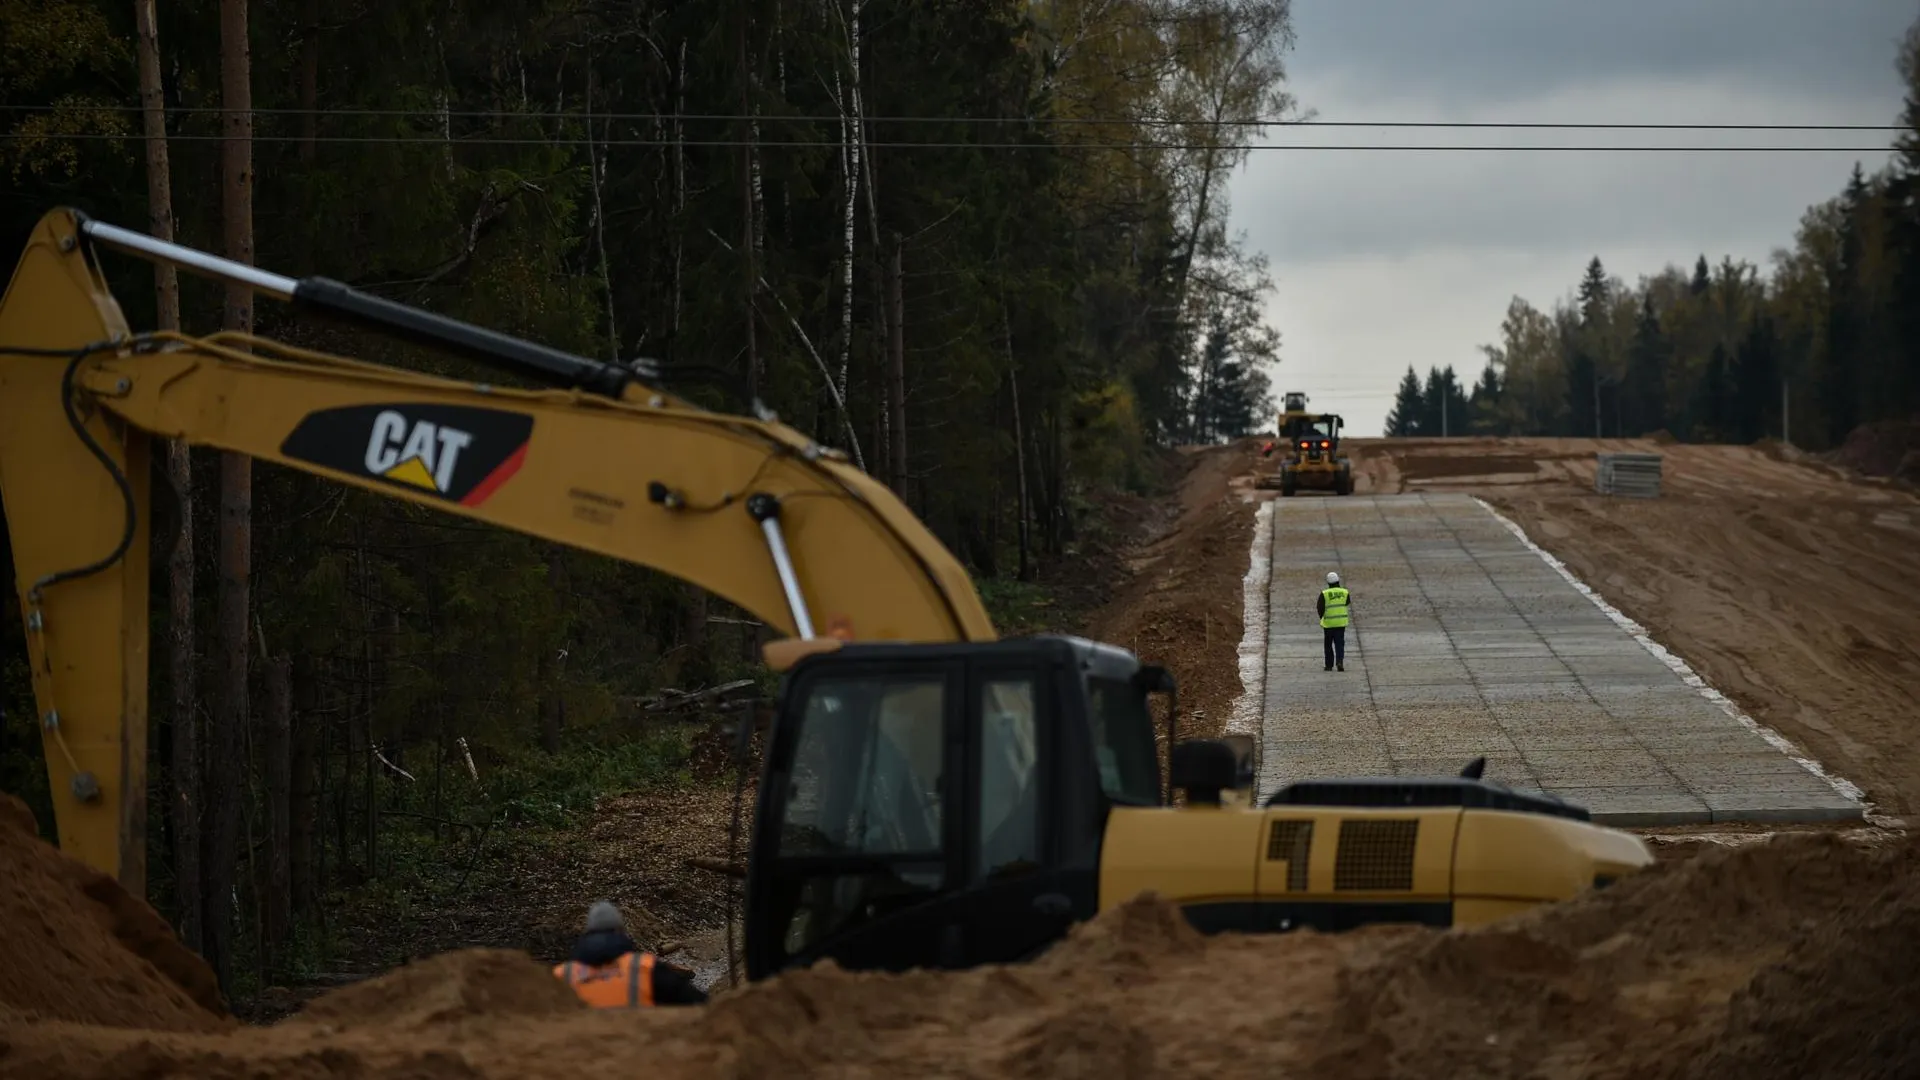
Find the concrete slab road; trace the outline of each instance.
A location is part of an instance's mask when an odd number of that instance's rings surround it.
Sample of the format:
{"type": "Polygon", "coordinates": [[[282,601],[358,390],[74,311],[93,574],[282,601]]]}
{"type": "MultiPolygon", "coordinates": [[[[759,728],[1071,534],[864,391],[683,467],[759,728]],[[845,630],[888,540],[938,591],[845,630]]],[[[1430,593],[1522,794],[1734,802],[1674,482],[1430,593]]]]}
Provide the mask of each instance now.
{"type": "Polygon", "coordinates": [[[1735,719],[1657,658],[1469,495],[1437,494],[1277,498],[1274,505],[1266,686],[1261,755],[1261,793],[1306,776],[1454,775],[1475,756],[1488,757],[1487,777],[1521,790],[1544,791],[1588,808],[1596,820],[1626,827],[1726,822],[1806,822],[1860,819],[1863,808],[1735,719]],[[1353,597],[1344,672],[1325,672],[1314,600],[1329,570],[1338,571],[1353,597]]]}

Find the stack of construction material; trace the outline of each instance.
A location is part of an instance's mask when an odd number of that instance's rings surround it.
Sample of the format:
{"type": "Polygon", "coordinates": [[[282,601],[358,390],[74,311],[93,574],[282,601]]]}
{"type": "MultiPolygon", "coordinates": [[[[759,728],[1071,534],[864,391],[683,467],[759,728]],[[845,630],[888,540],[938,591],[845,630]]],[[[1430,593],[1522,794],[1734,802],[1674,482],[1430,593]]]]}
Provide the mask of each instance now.
{"type": "Polygon", "coordinates": [[[1659,497],[1660,491],[1662,456],[1657,454],[1615,453],[1601,453],[1597,456],[1598,464],[1594,488],[1601,494],[1643,498],[1659,497]]]}

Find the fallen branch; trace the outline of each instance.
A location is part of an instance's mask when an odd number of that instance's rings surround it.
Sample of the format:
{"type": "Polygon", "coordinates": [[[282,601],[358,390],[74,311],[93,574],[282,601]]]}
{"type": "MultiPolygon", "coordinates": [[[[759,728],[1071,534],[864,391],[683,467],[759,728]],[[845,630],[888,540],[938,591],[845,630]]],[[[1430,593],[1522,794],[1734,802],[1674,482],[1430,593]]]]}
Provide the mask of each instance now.
{"type": "Polygon", "coordinates": [[[744,878],[747,870],[743,864],[715,857],[695,856],[687,859],[685,864],[688,868],[702,870],[737,878],[744,878]]]}
{"type": "Polygon", "coordinates": [[[376,758],[389,769],[410,781],[416,781],[415,777],[410,773],[396,765],[384,756],[379,746],[375,745],[372,749],[376,758]]]}
{"type": "Polygon", "coordinates": [[[653,696],[638,699],[637,704],[643,711],[654,712],[684,708],[738,690],[754,686],[754,679],[740,679],[695,691],[683,691],[672,688],[663,689],[653,696]]]}

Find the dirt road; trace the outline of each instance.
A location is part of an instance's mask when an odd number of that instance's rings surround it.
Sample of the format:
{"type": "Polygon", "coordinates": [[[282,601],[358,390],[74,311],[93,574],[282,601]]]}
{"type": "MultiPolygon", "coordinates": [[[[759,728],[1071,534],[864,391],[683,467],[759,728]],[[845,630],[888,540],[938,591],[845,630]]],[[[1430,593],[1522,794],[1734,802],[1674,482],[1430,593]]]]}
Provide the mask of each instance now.
{"type": "Polygon", "coordinates": [[[1644,440],[1455,439],[1451,440],[1353,440],[1359,492],[1468,491],[1484,498],[1754,717],[1798,743],[1824,765],[1862,787],[1883,812],[1904,816],[1920,810],[1920,500],[1910,488],[1845,472],[1782,448],[1664,445],[1644,440]],[[1654,501],[1601,497],[1592,490],[1596,450],[1663,453],[1663,495],[1654,501]]]}

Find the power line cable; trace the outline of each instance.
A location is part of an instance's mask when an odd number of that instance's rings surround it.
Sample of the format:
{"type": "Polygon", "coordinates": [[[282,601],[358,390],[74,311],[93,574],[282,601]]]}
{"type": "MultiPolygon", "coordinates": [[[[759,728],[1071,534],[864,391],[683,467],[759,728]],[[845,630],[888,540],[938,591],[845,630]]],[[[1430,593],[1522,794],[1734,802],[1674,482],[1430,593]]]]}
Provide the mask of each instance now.
{"type": "MultiPolygon", "coordinates": [[[[1784,132],[1905,131],[1899,124],[1695,122],[1667,122],[1435,121],[1330,120],[1266,117],[1209,120],[1160,117],[1006,117],[913,115],[868,116],[859,118],[866,124],[1011,124],[1040,126],[1241,127],[1479,130],[1778,131],[1784,132]]],[[[258,107],[248,110],[252,116],[415,118],[437,122],[448,119],[608,120],[678,122],[840,123],[852,117],[732,113],[586,112],[574,111],[377,109],[258,107]]],[[[33,112],[48,115],[99,112],[143,113],[142,106],[97,104],[51,105],[0,104],[0,112],[33,112]]],[[[167,116],[225,115],[235,111],[219,106],[178,106],[165,109],[167,116]]]]}
{"type": "MultiPolygon", "coordinates": [[[[1260,152],[1285,151],[1319,152],[1488,153],[1649,153],[1709,154],[1722,153],[1789,154],[1808,153],[1857,154],[1891,153],[1894,146],[1806,145],[1713,145],[1396,144],[1374,143],[1165,143],[1145,141],[1085,143],[934,141],[884,142],[864,142],[867,150],[915,150],[1185,151],[1260,152]]],[[[800,149],[838,149],[842,144],[836,140],[760,140],[738,139],[692,140],[622,138],[597,140],[574,137],[553,138],[405,136],[254,135],[253,143],[312,143],[337,145],[416,144],[427,146],[591,146],[600,148],[645,147],[800,149]]],[[[0,141],[144,141],[142,133],[60,132],[15,132],[0,132],[0,141]]],[[[222,142],[224,135],[168,134],[171,142],[222,142]]]]}

